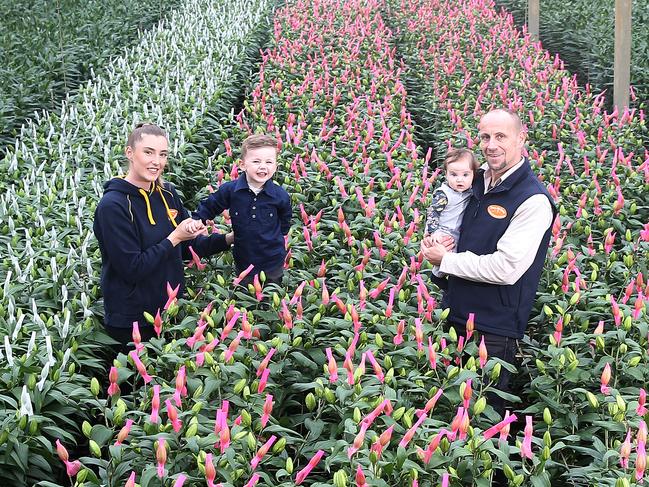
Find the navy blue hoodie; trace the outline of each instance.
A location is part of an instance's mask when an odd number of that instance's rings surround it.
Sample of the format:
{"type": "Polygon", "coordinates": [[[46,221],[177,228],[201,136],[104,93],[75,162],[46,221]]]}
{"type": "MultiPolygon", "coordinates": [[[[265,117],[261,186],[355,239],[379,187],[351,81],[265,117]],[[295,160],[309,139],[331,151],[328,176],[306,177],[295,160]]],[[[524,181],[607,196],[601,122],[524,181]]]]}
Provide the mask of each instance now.
{"type": "Polygon", "coordinates": [[[104,185],[105,192],[96,209],[93,229],[99,244],[102,257],[101,287],[104,298],[105,324],[111,327],[130,328],[135,320],[144,325],[143,311],[154,314],[167,302],[166,284],[181,287],[178,297],[182,295],[184,284],[183,258],[188,259],[190,244],[199,256],[207,256],[228,248],[223,234],[202,236],[174,247],[167,238],[177,225],[189,216],[173,186],[167,182],[162,187],[156,182],[148,192],[120,178],[114,178],[104,185]]]}

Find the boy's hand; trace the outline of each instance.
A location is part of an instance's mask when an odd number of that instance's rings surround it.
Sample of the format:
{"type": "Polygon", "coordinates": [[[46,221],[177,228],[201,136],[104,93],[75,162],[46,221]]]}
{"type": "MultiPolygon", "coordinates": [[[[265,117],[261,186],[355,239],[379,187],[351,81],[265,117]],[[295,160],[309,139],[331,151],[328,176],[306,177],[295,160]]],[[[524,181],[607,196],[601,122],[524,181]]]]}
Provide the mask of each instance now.
{"type": "Polygon", "coordinates": [[[188,233],[193,234],[200,232],[201,232],[205,229],[205,225],[203,224],[201,220],[188,219],[181,223],[185,225],[185,229],[188,233]]]}
{"type": "Polygon", "coordinates": [[[234,242],[234,232],[230,232],[225,235],[225,240],[227,245],[232,245],[234,242]]]}

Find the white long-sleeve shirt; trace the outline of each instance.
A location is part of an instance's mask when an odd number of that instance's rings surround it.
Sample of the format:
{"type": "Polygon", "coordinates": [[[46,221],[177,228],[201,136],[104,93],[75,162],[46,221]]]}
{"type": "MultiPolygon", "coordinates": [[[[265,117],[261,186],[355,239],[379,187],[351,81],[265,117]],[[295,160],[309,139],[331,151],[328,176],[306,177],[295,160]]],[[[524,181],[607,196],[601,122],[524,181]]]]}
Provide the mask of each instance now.
{"type": "MultiPolygon", "coordinates": [[[[443,256],[440,266],[440,272],[473,281],[501,285],[512,285],[526,272],[533,262],[543,236],[552,223],[552,209],[548,198],[542,194],[535,194],[523,202],[515,212],[506,231],[498,241],[496,251],[490,254],[478,255],[468,251],[458,253],[448,252],[443,256]]],[[[524,159],[508,170],[493,186],[497,186],[519,168],[526,161],[524,159]]],[[[489,190],[491,179],[491,171],[485,163],[484,181],[485,193],[489,190]]]]}

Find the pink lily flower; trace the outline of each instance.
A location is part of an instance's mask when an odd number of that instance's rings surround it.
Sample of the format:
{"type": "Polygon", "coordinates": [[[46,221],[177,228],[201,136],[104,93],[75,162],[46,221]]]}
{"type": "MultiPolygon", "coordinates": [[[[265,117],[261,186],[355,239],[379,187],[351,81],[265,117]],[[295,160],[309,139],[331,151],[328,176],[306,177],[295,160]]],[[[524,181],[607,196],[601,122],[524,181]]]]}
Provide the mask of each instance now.
{"type": "Polygon", "coordinates": [[[479,347],[479,358],[480,368],[484,368],[487,362],[488,358],[488,353],[486,345],[485,346],[484,336],[482,336],[481,339],[479,347]]]}
{"type": "Polygon", "coordinates": [[[168,417],[170,421],[175,432],[178,433],[182,427],[182,423],[178,417],[178,413],[175,407],[174,407],[168,398],[165,402],[168,417]]]}
{"type": "Polygon", "coordinates": [[[262,361],[257,369],[256,374],[257,377],[261,376],[268,366],[270,361],[276,350],[275,348],[271,348],[268,352],[265,357],[262,361]]]}
{"type": "Polygon", "coordinates": [[[327,367],[329,374],[329,379],[331,383],[337,382],[338,376],[338,367],[336,362],[333,356],[331,348],[327,346],[326,350],[326,355],[328,359],[328,363],[327,367]]]}
{"type": "Polygon", "coordinates": [[[362,469],[360,465],[358,465],[357,468],[355,476],[356,486],[359,487],[367,487],[368,485],[366,481],[366,478],[362,469]]]}
{"type": "Polygon", "coordinates": [[[510,415],[508,410],[504,419],[495,425],[489,428],[483,432],[483,436],[485,440],[489,439],[499,432],[500,434],[505,427],[509,430],[509,425],[517,419],[516,415],[510,415]]]}
{"type": "Polygon", "coordinates": [[[179,292],[180,287],[180,283],[174,288],[172,288],[169,282],[167,282],[166,289],[167,289],[168,299],[163,308],[163,310],[167,310],[171,304],[172,304],[177,301],[177,296],[179,292]]]}
{"type": "Polygon", "coordinates": [[[152,409],[149,421],[154,424],[158,423],[159,419],[160,395],[160,387],[162,386],[155,384],[153,388],[152,409]]]}
{"type": "Polygon", "coordinates": [[[118,377],[118,371],[116,367],[112,366],[109,373],[109,378],[110,384],[107,391],[109,396],[113,396],[120,393],[120,388],[117,383],[118,377]]]}
{"type": "Polygon", "coordinates": [[[250,264],[244,271],[240,273],[238,277],[233,280],[234,285],[236,286],[253,270],[254,266],[253,264],[250,264]]]}
{"type": "Polygon", "coordinates": [[[165,465],[167,460],[166,441],[163,437],[158,440],[158,445],[156,450],[157,472],[158,477],[161,479],[165,476],[165,465]]]}
{"type": "Polygon", "coordinates": [[[131,428],[134,421],[131,419],[127,419],[125,426],[123,427],[122,428],[118,434],[116,442],[115,441],[115,446],[117,446],[121,445],[126,438],[127,438],[131,428]]]}
{"type": "Polygon", "coordinates": [[[260,463],[263,458],[268,452],[276,440],[278,438],[273,434],[266,442],[256,453],[255,457],[251,460],[251,467],[253,470],[257,468],[258,464],[260,463]]]}
{"type": "Polygon", "coordinates": [[[132,327],[133,325],[132,334],[132,338],[135,345],[135,349],[138,354],[139,355],[144,348],[144,346],[141,342],[141,335],[139,329],[139,325],[137,321],[134,321],[132,327]]]}
{"type": "Polygon", "coordinates": [[[162,329],[162,324],[163,324],[159,309],[158,309],[154,319],[153,327],[158,337],[160,337],[162,329]]]}
{"type": "Polygon", "coordinates": [[[173,487],[183,487],[184,483],[187,478],[185,474],[180,474],[178,478],[176,480],[173,485],[173,487]]]}
{"type": "Polygon", "coordinates": [[[74,477],[78,472],[81,469],[82,465],[79,460],[71,461],[69,459],[69,455],[67,450],[61,443],[58,439],[55,441],[57,453],[61,461],[65,464],[66,468],[66,472],[69,477],[74,477]]]}
{"type": "Polygon", "coordinates": [[[263,371],[261,378],[260,378],[257,392],[260,394],[265,390],[269,376],[270,372],[270,368],[269,370],[268,368],[263,371]]]}
{"type": "Polygon", "coordinates": [[[609,383],[612,375],[610,364],[607,362],[601,375],[601,385],[600,389],[603,394],[607,395],[610,393],[610,389],[607,384],[609,383]]]}
{"type": "Polygon", "coordinates": [[[253,474],[249,481],[243,486],[245,487],[254,487],[258,482],[260,478],[260,475],[256,473],[254,474],[253,474]]]}
{"type": "MultiPolygon", "coordinates": [[[[212,453],[207,453],[205,460],[205,474],[207,485],[209,487],[217,487],[214,482],[216,475],[216,471],[215,467],[213,463],[213,458],[212,453]]],[[[220,485],[222,484],[217,484],[220,485]]]]}
{"type": "Polygon", "coordinates": [[[147,384],[151,382],[152,378],[148,373],[144,365],[135,351],[134,350],[129,352],[129,355],[133,361],[138,371],[142,377],[145,383],[147,384]]]}
{"type": "Polygon", "coordinates": [[[320,461],[324,455],[325,452],[322,450],[318,450],[314,456],[313,456],[305,467],[297,473],[295,481],[296,485],[301,485],[304,480],[320,461]]]}
{"type": "Polygon", "coordinates": [[[631,436],[631,431],[628,429],[626,437],[620,448],[620,464],[622,468],[626,469],[628,468],[629,458],[632,449],[631,436]]]}
{"type": "Polygon", "coordinates": [[[380,382],[383,383],[384,381],[384,374],[380,365],[376,359],[375,358],[371,350],[368,350],[366,353],[372,365],[375,375],[380,382]]]}
{"type": "Polygon", "coordinates": [[[190,244],[189,248],[190,254],[191,252],[192,259],[187,265],[187,267],[191,268],[195,265],[198,270],[204,270],[206,266],[206,264],[202,263],[199,256],[197,254],[194,250],[192,246],[190,244]]]}
{"type": "Polygon", "coordinates": [[[410,441],[411,441],[420,425],[427,419],[427,415],[424,414],[419,417],[417,421],[406,433],[400,442],[398,447],[406,448],[410,441]]]}
{"type": "Polygon", "coordinates": [[[368,428],[368,424],[363,422],[361,424],[360,430],[357,434],[353,442],[352,446],[349,447],[347,452],[348,458],[352,459],[352,457],[358,450],[363,444],[366,432],[368,428]]]}
{"type": "Polygon", "coordinates": [[[134,471],[132,471],[127,481],[124,486],[125,487],[135,487],[136,483],[135,481],[136,477],[136,472],[134,471]]]}
{"type": "Polygon", "coordinates": [[[186,379],[186,370],[184,365],[180,367],[180,368],[177,374],[175,382],[175,391],[173,397],[177,407],[181,407],[182,403],[181,400],[181,396],[187,396],[186,379]]]}
{"type": "Polygon", "coordinates": [[[268,394],[266,397],[263,408],[263,413],[261,417],[261,423],[263,429],[266,426],[273,408],[273,395],[268,394]]]}

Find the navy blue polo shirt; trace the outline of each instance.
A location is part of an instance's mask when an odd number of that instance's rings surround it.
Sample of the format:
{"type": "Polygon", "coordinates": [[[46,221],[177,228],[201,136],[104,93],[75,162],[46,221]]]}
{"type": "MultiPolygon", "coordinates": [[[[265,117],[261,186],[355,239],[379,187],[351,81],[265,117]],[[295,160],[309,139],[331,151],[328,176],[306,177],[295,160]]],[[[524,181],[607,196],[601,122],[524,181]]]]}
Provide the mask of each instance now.
{"type": "Polygon", "coordinates": [[[228,208],[231,219],[234,236],[233,254],[238,271],[246,269],[251,263],[255,266],[253,272],[270,271],[275,270],[283,266],[286,254],[284,237],[290,229],[292,213],[290,197],[286,191],[271,180],[266,182],[259,193],[255,194],[249,187],[245,173],[242,173],[237,180],[227,182],[221,185],[218,190],[200,202],[198,209],[192,214],[193,218],[204,221],[213,219],[228,208]]]}

